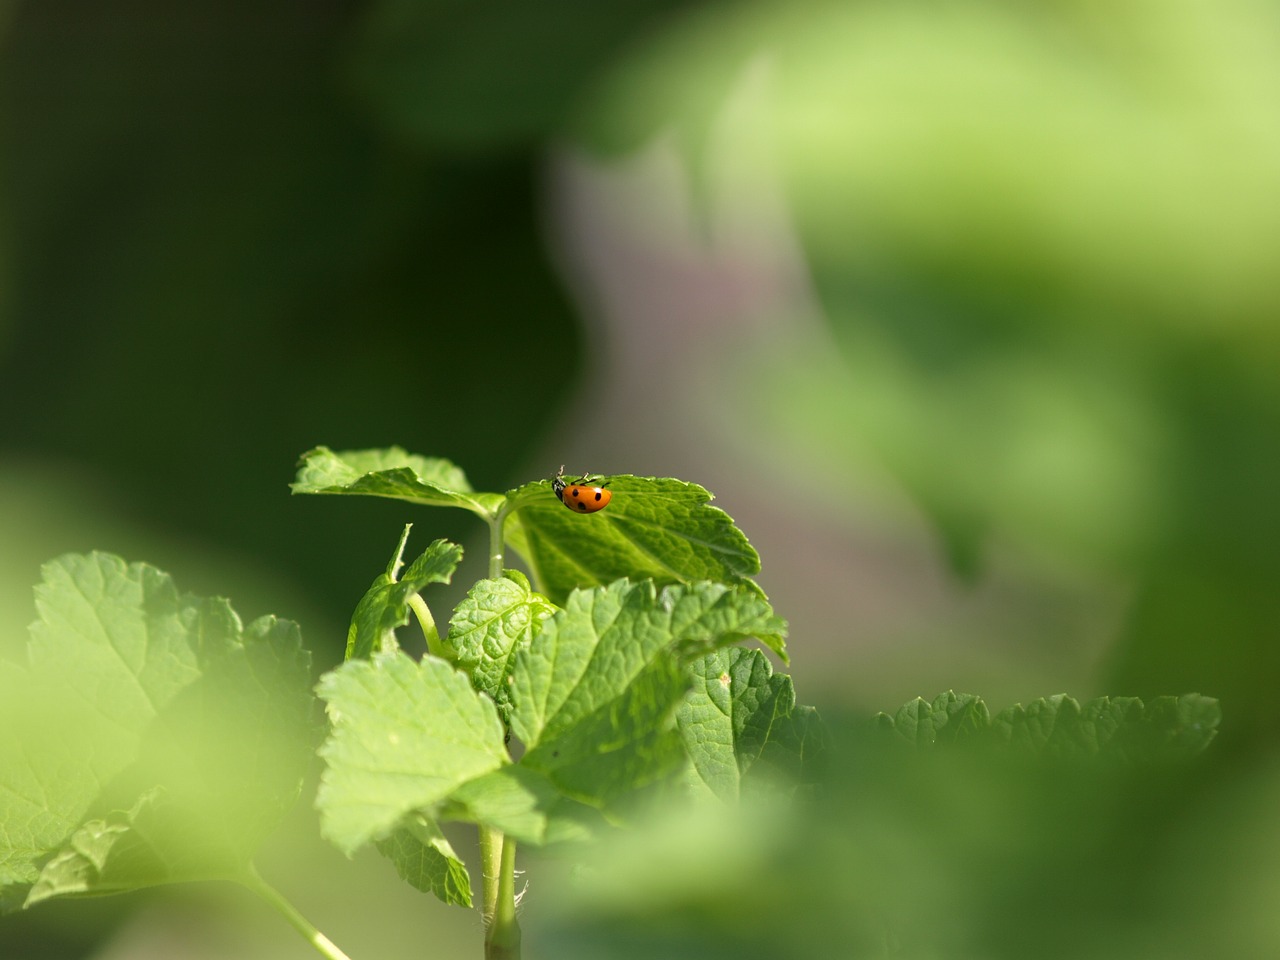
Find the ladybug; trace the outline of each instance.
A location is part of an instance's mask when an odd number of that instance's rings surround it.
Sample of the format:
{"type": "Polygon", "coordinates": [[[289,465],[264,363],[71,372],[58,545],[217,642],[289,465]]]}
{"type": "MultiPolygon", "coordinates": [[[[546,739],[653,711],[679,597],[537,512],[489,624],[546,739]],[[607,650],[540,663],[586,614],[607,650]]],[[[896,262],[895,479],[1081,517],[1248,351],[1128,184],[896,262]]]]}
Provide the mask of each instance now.
{"type": "Polygon", "coordinates": [[[568,484],[563,476],[563,464],[552,481],[552,489],[559,500],[572,511],[582,513],[593,513],[603,509],[609,504],[613,493],[603,485],[586,485],[590,477],[585,474],[577,480],[568,484]]]}

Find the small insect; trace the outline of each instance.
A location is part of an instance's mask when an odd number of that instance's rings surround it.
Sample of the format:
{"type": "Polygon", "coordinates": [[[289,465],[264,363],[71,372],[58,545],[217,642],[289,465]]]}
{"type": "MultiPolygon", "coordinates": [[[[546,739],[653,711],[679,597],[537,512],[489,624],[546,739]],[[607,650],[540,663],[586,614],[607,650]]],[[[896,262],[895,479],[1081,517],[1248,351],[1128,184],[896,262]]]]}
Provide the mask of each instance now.
{"type": "Polygon", "coordinates": [[[613,493],[603,484],[599,485],[587,484],[592,479],[587,473],[571,483],[564,479],[563,464],[552,481],[552,489],[556,496],[567,508],[580,513],[592,513],[601,510],[609,504],[613,493]]]}

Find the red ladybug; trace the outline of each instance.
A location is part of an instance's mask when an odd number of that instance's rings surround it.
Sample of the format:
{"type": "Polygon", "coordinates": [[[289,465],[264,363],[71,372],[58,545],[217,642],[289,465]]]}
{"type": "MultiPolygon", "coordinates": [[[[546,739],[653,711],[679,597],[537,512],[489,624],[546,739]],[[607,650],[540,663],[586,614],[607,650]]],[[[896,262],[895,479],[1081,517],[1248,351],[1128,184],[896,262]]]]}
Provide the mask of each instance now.
{"type": "Polygon", "coordinates": [[[564,478],[562,465],[552,481],[552,489],[556,496],[567,508],[580,513],[593,513],[603,509],[609,504],[613,493],[603,485],[588,485],[589,476],[585,474],[577,480],[568,484],[564,478]]]}

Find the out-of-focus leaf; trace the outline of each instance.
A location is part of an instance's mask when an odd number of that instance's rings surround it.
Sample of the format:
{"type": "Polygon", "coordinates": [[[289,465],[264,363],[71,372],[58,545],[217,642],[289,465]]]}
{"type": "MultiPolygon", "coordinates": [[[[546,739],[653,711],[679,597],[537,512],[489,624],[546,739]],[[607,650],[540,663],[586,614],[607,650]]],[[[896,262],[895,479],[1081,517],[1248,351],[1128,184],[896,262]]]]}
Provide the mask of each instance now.
{"type": "Polygon", "coordinates": [[[1222,715],[1217,700],[1199,694],[1159,697],[1147,704],[1135,697],[1098,697],[1081,705],[1071,697],[1061,694],[1011,706],[992,717],[981,698],[949,691],[938,696],[932,703],[919,698],[904,705],[892,717],[883,713],[876,715],[877,728],[920,749],[962,741],[995,743],[1036,756],[1068,757],[1117,756],[1141,763],[1189,757],[1203,750],[1215,735],[1222,715]]]}
{"type": "Polygon", "coordinates": [[[688,8],[671,0],[622,0],[604,5],[584,4],[570,0],[549,0],[534,8],[515,0],[499,0],[482,7],[450,0],[422,3],[405,0],[383,0],[372,7],[354,58],[353,73],[356,84],[383,122],[407,139],[429,145],[472,150],[509,149],[555,136],[566,124],[597,77],[639,35],[647,33],[673,11],[688,8]]]}
{"type": "Polygon", "coordinates": [[[938,696],[932,703],[919,698],[904,704],[891,719],[885,714],[877,715],[877,724],[916,746],[930,746],[938,742],[951,742],[966,739],[990,726],[990,715],[986,705],[976,696],[948,691],[938,696]]]}
{"type": "Polygon", "coordinates": [[[0,850],[8,901],[15,901],[13,887],[33,884],[28,903],[56,896],[113,892],[159,883],[233,876],[245,869],[255,849],[296,799],[314,736],[308,658],[294,624],[265,616],[244,627],[226,601],[179,594],[166,573],[103,554],[63,557],[46,565],[36,598],[40,613],[29,648],[29,695],[3,708],[39,703],[44,719],[38,726],[19,716],[4,725],[19,736],[1,767],[0,850]],[[94,806],[117,811],[85,822],[94,806]]]}

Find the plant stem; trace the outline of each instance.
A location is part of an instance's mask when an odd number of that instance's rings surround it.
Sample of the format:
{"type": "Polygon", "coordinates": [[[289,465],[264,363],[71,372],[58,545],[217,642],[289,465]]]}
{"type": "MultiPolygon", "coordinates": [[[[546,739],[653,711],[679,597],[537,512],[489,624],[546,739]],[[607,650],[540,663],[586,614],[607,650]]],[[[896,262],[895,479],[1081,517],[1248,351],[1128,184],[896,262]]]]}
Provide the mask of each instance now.
{"type": "Polygon", "coordinates": [[[504,535],[503,531],[507,510],[505,505],[501,510],[489,520],[490,536],[489,564],[488,577],[494,579],[501,577],[504,569],[504,535]]]}
{"type": "Polygon", "coordinates": [[[259,896],[274,908],[323,956],[331,960],[351,960],[348,956],[305,918],[287,899],[264,880],[257,871],[255,866],[250,864],[244,874],[236,878],[240,884],[259,896]]]}
{"type": "Polygon", "coordinates": [[[494,828],[482,826],[479,828],[483,897],[481,903],[486,935],[496,911],[503,842],[503,834],[494,828]]]}
{"type": "Polygon", "coordinates": [[[452,660],[441,639],[432,614],[428,606],[419,594],[413,593],[408,596],[407,601],[418,620],[426,641],[428,652],[434,656],[448,660],[452,660]]]}
{"type": "MultiPolygon", "coordinates": [[[[481,826],[480,834],[483,886],[483,902],[485,933],[485,960],[519,960],[521,949],[521,933],[516,917],[514,889],[514,870],[516,842],[497,829],[481,826]]],[[[506,514],[505,507],[489,520],[490,536],[489,565],[488,577],[495,579],[501,577],[504,569],[504,541],[503,530],[506,514]]]]}
{"type": "Polygon", "coordinates": [[[496,875],[492,877],[486,870],[485,881],[485,902],[488,907],[492,888],[493,909],[485,915],[485,960],[519,960],[521,949],[521,933],[516,917],[514,889],[514,868],[516,845],[514,838],[504,837],[499,831],[492,831],[489,848],[486,852],[486,868],[494,859],[498,860],[496,875]]]}

